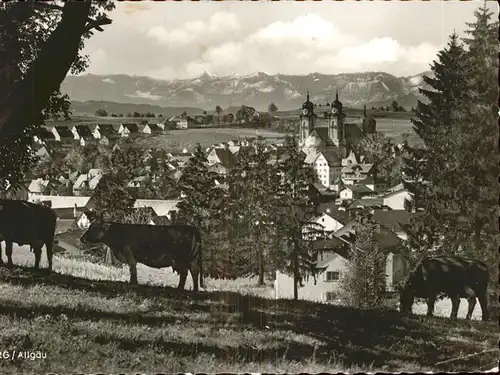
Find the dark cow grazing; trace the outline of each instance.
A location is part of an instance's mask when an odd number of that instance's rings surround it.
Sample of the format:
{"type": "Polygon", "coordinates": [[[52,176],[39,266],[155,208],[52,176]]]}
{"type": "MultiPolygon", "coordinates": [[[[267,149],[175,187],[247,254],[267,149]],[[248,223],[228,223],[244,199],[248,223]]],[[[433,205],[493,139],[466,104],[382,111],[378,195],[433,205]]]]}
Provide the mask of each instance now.
{"type": "Polygon", "coordinates": [[[180,276],[178,289],[184,289],[187,274],[189,269],[193,280],[193,290],[198,292],[198,274],[200,278],[200,286],[203,287],[202,268],[201,237],[199,230],[193,226],[185,225],[158,225],[136,224],[126,224],[104,221],[102,215],[92,222],[80,239],[84,243],[103,243],[109,247],[116,258],[121,262],[129,264],[130,274],[130,284],[137,284],[137,273],[136,264],[141,263],[154,268],[172,267],[180,276]]]}
{"type": "Polygon", "coordinates": [[[488,320],[487,297],[487,288],[489,276],[487,266],[483,262],[456,256],[437,256],[423,259],[409,276],[400,294],[400,311],[404,314],[411,313],[413,303],[415,297],[426,298],[428,307],[427,316],[432,316],[436,299],[439,294],[448,296],[452,302],[451,318],[456,319],[461,298],[468,298],[469,308],[465,319],[470,319],[478,297],[481,307],[483,320],[488,320]]]}
{"type": "MultiPolygon", "coordinates": [[[[5,239],[6,245],[6,253],[8,260],[8,265],[12,267],[12,251],[14,242],[20,245],[24,245],[29,244],[34,252],[35,256],[35,268],[38,268],[43,247],[45,244],[48,263],[48,269],[52,271],[53,245],[57,218],[55,212],[49,207],[20,200],[16,200],[0,199],[0,241],[5,239]]],[[[0,247],[0,264],[3,264],[1,253],[1,244],[0,247]]]]}

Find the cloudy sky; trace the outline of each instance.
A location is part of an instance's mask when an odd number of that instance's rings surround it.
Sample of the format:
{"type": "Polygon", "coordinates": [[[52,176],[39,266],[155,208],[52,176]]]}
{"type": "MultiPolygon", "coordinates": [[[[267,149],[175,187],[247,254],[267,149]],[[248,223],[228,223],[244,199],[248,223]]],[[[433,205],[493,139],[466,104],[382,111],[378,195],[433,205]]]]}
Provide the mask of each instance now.
{"type": "MultiPolygon", "coordinates": [[[[269,2],[208,2],[184,2],[164,2],[118,3],[116,8],[110,15],[114,22],[101,33],[97,32],[87,43],[85,51],[91,57],[91,65],[87,72],[97,74],[125,74],[154,77],[160,79],[179,79],[197,77],[206,71],[217,76],[236,74],[244,75],[259,71],[275,74],[307,74],[315,72],[334,74],[346,72],[383,71],[399,76],[408,76],[427,70],[437,53],[447,43],[449,35],[455,30],[462,37],[466,22],[474,21],[473,12],[483,1],[443,1],[339,2],[299,2],[291,1],[269,2]]],[[[490,7],[498,18],[497,2],[491,2],[490,7]]]]}

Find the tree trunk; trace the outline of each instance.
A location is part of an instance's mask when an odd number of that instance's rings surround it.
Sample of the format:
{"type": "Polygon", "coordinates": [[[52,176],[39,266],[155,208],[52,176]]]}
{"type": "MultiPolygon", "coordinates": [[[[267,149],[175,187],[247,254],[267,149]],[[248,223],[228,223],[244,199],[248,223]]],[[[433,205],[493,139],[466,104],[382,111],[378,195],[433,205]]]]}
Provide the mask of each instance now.
{"type": "Polygon", "coordinates": [[[258,285],[261,286],[265,285],[264,278],[264,263],[263,250],[261,249],[259,250],[258,251],[258,267],[259,275],[258,285]]]}
{"type": "Polygon", "coordinates": [[[294,247],[293,263],[294,275],[294,283],[293,281],[294,287],[294,300],[298,300],[298,292],[299,272],[298,256],[297,249],[297,244],[295,244],[294,247]]]}
{"type": "MultiPolygon", "coordinates": [[[[66,2],[63,8],[61,20],[54,31],[49,37],[42,48],[37,58],[26,74],[25,78],[15,84],[9,94],[0,104],[0,140],[5,141],[11,139],[22,132],[24,128],[39,121],[40,114],[47,104],[48,99],[54,91],[58,90],[78,53],[83,34],[85,33],[91,7],[91,2],[66,2]]],[[[0,70],[4,67],[0,66],[0,70]]]]}

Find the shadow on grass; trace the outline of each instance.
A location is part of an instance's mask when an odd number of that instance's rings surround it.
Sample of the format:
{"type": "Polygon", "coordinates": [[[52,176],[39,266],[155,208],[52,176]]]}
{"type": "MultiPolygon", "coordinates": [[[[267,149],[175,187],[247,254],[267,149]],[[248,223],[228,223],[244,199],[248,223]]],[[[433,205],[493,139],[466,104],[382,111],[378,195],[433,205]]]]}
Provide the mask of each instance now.
{"type": "MultiPolygon", "coordinates": [[[[174,288],[143,285],[131,285],[126,282],[97,281],[22,267],[16,267],[9,272],[0,272],[0,281],[28,287],[43,284],[98,294],[108,297],[116,297],[123,294],[165,299],[169,307],[179,311],[185,311],[188,320],[191,313],[219,310],[220,319],[212,324],[226,326],[224,315],[237,314],[237,325],[230,328],[243,330],[249,327],[266,332],[284,332],[304,335],[323,343],[316,348],[311,344],[304,344],[295,342],[281,343],[271,349],[244,346],[236,347],[210,345],[198,343],[183,343],[158,340],[154,341],[125,339],[109,333],[99,336],[100,343],[118,342],[121,349],[132,351],[145,346],[154,345],[182,356],[192,356],[201,352],[225,358],[237,358],[245,361],[264,362],[283,358],[297,361],[309,359],[314,356],[317,360],[327,361],[333,358],[347,366],[373,366],[378,368],[395,369],[398,365],[411,364],[422,367],[432,367],[445,371],[471,371],[495,360],[499,354],[480,356],[436,367],[437,362],[459,356],[459,352],[472,353],[483,350],[481,342],[491,341],[493,347],[496,343],[495,333],[497,328],[493,322],[480,322],[452,321],[446,318],[428,318],[420,316],[404,318],[395,310],[363,310],[305,301],[272,300],[225,291],[204,292],[180,291],[174,288]],[[470,339],[470,343],[456,342],[449,339],[449,330],[458,326],[470,339]]],[[[66,314],[69,318],[98,320],[105,319],[156,326],[179,322],[178,318],[149,316],[145,313],[117,313],[59,307],[37,307],[33,309],[21,307],[8,307],[5,311],[10,315],[30,317],[34,314],[66,314]]]]}

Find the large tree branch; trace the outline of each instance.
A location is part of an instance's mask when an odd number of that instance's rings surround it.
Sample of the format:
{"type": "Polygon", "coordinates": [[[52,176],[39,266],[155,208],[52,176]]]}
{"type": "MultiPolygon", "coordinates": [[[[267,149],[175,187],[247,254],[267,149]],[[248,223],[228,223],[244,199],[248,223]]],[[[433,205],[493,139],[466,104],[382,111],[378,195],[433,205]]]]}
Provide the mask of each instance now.
{"type": "Polygon", "coordinates": [[[78,53],[82,37],[86,30],[92,3],[87,2],[66,2],[63,8],[61,20],[52,34],[48,38],[35,61],[28,71],[24,79],[14,85],[11,91],[0,105],[0,142],[4,142],[21,133],[24,128],[36,122],[39,115],[46,106],[49,98],[54,91],[58,90],[78,53]]]}

